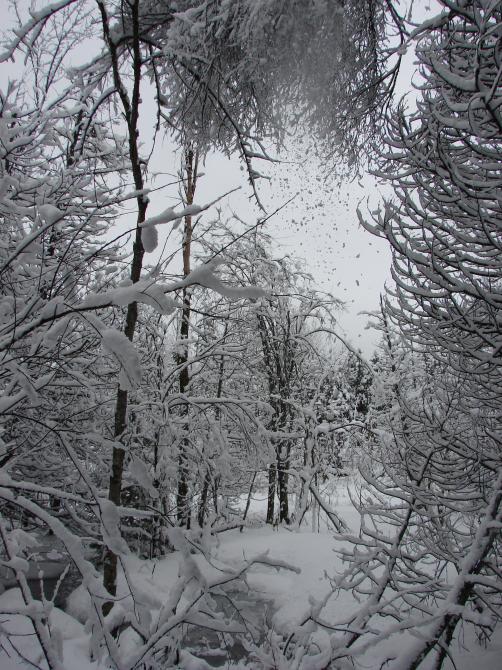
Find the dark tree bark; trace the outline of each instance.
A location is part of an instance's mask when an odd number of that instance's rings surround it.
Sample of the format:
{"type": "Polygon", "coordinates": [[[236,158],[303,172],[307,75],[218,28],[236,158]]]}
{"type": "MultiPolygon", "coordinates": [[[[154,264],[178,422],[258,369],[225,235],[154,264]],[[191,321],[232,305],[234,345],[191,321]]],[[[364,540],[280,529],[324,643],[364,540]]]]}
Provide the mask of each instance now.
{"type": "Polygon", "coordinates": [[[290,523],[289,512],[288,488],[289,452],[289,446],[285,446],[278,449],[277,456],[277,487],[279,502],[279,522],[288,524],[290,523]]]}
{"type": "MultiPolygon", "coordinates": [[[[178,456],[177,520],[179,526],[190,528],[189,482],[188,461],[188,433],[189,429],[188,412],[188,404],[184,403],[182,411],[186,420],[182,429],[184,434],[180,442],[178,456]]],[[[179,388],[180,394],[186,394],[190,381],[188,358],[188,342],[191,307],[191,293],[189,289],[183,288],[183,304],[179,338],[181,342],[180,352],[177,357],[177,363],[180,368],[179,377],[179,388]]],[[[185,152],[184,176],[185,180],[184,188],[186,205],[192,205],[196,188],[198,156],[190,145],[185,152]]],[[[183,255],[183,276],[187,277],[190,272],[190,267],[192,232],[192,216],[186,215],[185,222],[182,251],[183,255]]]]}
{"type": "Polygon", "coordinates": [[[272,463],[269,465],[268,476],[268,496],[267,509],[266,524],[274,524],[275,504],[276,478],[277,478],[276,463],[272,463]]]}
{"type": "MultiPolygon", "coordinates": [[[[144,188],[144,183],[139,154],[139,132],[138,128],[140,97],[140,84],[142,72],[142,62],[139,29],[139,3],[135,3],[131,8],[132,31],[133,77],[132,94],[130,98],[119,71],[117,47],[110,33],[109,19],[104,3],[98,2],[101,15],[104,41],[108,49],[112,68],[114,85],[121,102],[127,126],[130,165],[136,191],[141,192],[144,188]]],[[[141,224],[145,221],[148,201],[140,194],[137,198],[137,221],[130,275],[131,282],[135,283],[140,280],[144,253],[141,224]]],[[[116,505],[120,505],[121,499],[125,452],[123,448],[113,447],[108,499],[116,505]]],[[[114,434],[118,441],[123,439],[127,425],[128,391],[119,387],[117,391],[115,410],[114,434]]],[[[117,564],[117,556],[110,548],[106,548],[104,558],[104,586],[112,596],[116,596],[117,564]]],[[[132,302],[127,308],[124,332],[131,342],[134,337],[138,315],[137,302],[132,302]]],[[[103,614],[108,614],[114,604],[111,600],[103,603],[103,614]]]]}

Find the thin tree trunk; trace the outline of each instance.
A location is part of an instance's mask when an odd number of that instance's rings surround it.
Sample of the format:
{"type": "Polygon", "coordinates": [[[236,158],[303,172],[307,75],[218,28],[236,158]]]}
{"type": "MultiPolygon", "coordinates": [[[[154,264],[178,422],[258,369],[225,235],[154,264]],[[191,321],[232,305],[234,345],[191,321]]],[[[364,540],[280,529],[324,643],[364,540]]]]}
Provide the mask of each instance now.
{"type": "Polygon", "coordinates": [[[277,454],[277,486],[279,502],[279,518],[280,522],[290,523],[289,512],[288,487],[289,453],[289,447],[282,447],[277,454]],[[283,460],[283,451],[287,452],[286,456],[283,460]]]}
{"type": "MultiPolygon", "coordinates": [[[[255,471],[251,480],[248,493],[245,510],[242,519],[243,523],[246,521],[247,515],[249,511],[252,497],[255,480],[257,475],[257,471],[255,471]]],[[[243,528],[243,524],[240,527],[240,532],[242,532],[243,528]]]]}
{"type": "MultiPolygon", "coordinates": [[[[208,466],[205,476],[199,508],[198,521],[200,527],[203,527],[207,506],[207,501],[209,489],[211,482],[211,472],[208,466]]],[[[222,354],[220,360],[218,380],[216,394],[216,398],[221,398],[223,389],[223,382],[225,358],[224,354],[222,354]]],[[[225,343],[228,331],[228,317],[227,317],[222,338],[223,344],[225,343]]],[[[216,421],[219,421],[221,414],[221,409],[219,405],[216,405],[215,414],[216,421]]]]}
{"type": "Polygon", "coordinates": [[[272,463],[269,467],[268,476],[268,494],[267,511],[266,524],[274,524],[275,501],[276,479],[276,464],[272,463]]]}
{"type": "MultiPolygon", "coordinates": [[[[177,512],[178,526],[190,527],[190,513],[188,501],[188,445],[189,441],[187,436],[189,428],[188,415],[188,404],[184,403],[183,410],[186,422],[182,428],[184,434],[180,443],[178,454],[178,479],[177,502],[177,512]]],[[[189,289],[183,288],[183,304],[180,328],[180,352],[177,358],[177,362],[180,367],[179,378],[179,388],[180,394],[186,394],[190,381],[190,376],[188,364],[188,347],[189,327],[191,308],[191,293],[189,289]]],[[[198,156],[189,145],[185,153],[185,164],[184,171],[186,175],[185,189],[185,199],[187,206],[192,205],[196,188],[198,156]]],[[[183,276],[187,277],[190,272],[191,244],[192,236],[192,216],[186,215],[183,242],[183,276]]]]}
{"type": "MultiPolygon", "coordinates": [[[[139,152],[139,133],[138,128],[142,61],[139,36],[139,3],[134,3],[131,8],[133,39],[133,91],[130,99],[120,74],[116,44],[110,33],[109,21],[104,3],[98,2],[101,14],[104,40],[108,48],[112,64],[114,84],[121,101],[128,130],[128,139],[129,157],[135,188],[140,193],[144,189],[144,185],[139,152]]],[[[130,275],[131,282],[135,283],[140,280],[144,253],[141,224],[145,221],[148,201],[141,193],[137,198],[137,221],[130,275]]],[[[113,447],[108,499],[116,505],[120,505],[121,498],[125,451],[122,447],[113,447]]],[[[122,439],[127,425],[128,391],[118,387],[115,409],[114,434],[118,441],[122,439]]],[[[117,556],[110,548],[106,548],[104,558],[104,574],[103,583],[105,588],[112,596],[116,596],[117,564],[117,556]]],[[[130,341],[133,341],[138,315],[137,302],[132,302],[127,308],[124,332],[130,341]]],[[[107,600],[103,605],[103,615],[108,614],[114,603],[107,600]]]]}
{"type": "Polygon", "coordinates": [[[154,441],[153,466],[154,474],[153,485],[159,494],[155,504],[157,512],[153,519],[153,523],[150,547],[150,559],[160,555],[162,542],[161,536],[162,534],[162,523],[161,519],[162,503],[160,489],[160,481],[158,477],[160,429],[157,429],[154,434],[154,441]]]}
{"type": "Polygon", "coordinates": [[[211,482],[211,474],[209,468],[208,468],[205,475],[203,487],[201,494],[198,516],[198,523],[201,528],[203,527],[206,513],[207,505],[207,500],[210,486],[211,482]]]}
{"type": "MultiPolygon", "coordinates": [[[[287,441],[289,440],[282,438],[276,448],[277,470],[277,493],[279,501],[279,522],[289,524],[290,522],[289,513],[288,486],[289,474],[290,454],[291,448],[287,441]]],[[[279,422],[280,430],[288,432],[290,428],[290,421],[288,408],[284,400],[290,397],[289,387],[285,387],[284,383],[279,384],[281,398],[278,406],[279,414],[279,422]]]]}

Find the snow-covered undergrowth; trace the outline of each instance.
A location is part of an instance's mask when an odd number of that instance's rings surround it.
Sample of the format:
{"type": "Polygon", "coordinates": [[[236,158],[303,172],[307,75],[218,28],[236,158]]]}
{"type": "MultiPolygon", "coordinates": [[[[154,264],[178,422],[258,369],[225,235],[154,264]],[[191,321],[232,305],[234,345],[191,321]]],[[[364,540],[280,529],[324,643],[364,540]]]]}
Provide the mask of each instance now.
{"type": "MultiPolygon", "coordinates": [[[[344,543],[329,530],[323,518],[313,511],[299,531],[265,526],[231,530],[217,536],[209,553],[188,553],[182,549],[157,560],[141,560],[133,556],[128,559],[128,573],[145,602],[138,603],[125,596],[109,615],[109,628],[119,625],[118,656],[124,660],[124,668],[144,667],[133,663],[142,644],[141,636],[126,625],[129,609],[143,605],[150,608],[149,616],[153,622],[162,620],[167,603],[174,604],[180,612],[202,583],[212,595],[201,596],[197,612],[186,618],[194,623],[180,625],[172,641],[181,640],[181,649],[174,661],[150,667],[175,667],[193,670],[211,667],[244,668],[322,668],[322,652],[329,648],[333,632],[329,624],[348,618],[364,604],[355,600],[350,591],[338,591],[335,587],[335,578],[343,572],[344,565],[338,553],[344,543]],[[283,657],[284,641],[291,637],[290,644],[303,645],[307,639],[309,651],[298,666],[283,657]],[[180,581],[186,586],[173,599],[173,592],[179,589],[180,581]],[[208,632],[205,625],[211,618],[214,630],[208,632]],[[191,572],[194,577],[192,588],[188,576],[191,572]],[[236,577],[246,565],[242,578],[236,577]]],[[[64,670],[107,670],[113,667],[103,650],[93,648],[91,602],[84,587],[80,586],[68,598],[64,611],[53,606],[49,616],[51,634],[64,670]]],[[[0,669],[5,670],[34,667],[47,668],[30,620],[21,614],[25,609],[20,589],[9,589],[0,596],[1,628],[0,669]]],[[[487,645],[479,644],[471,629],[463,627],[452,645],[452,661],[458,670],[469,670],[475,667],[490,670],[499,669],[502,651],[502,638],[495,638],[487,645]]],[[[385,659],[406,648],[414,635],[421,635],[418,627],[403,634],[383,636],[380,642],[357,655],[359,663],[370,670],[379,668],[385,659]]],[[[353,530],[357,531],[359,518],[347,492],[347,480],[339,480],[330,502],[353,530]]],[[[251,509],[256,524],[262,505],[258,499],[251,509]]],[[[123,573],[119,581],[118,595],[128,593],[123,573]]],[[[329,667],[344,668],[344,662],[329,667]]],[[[390,621],[382,627],[392,628],[390,621]]]]}

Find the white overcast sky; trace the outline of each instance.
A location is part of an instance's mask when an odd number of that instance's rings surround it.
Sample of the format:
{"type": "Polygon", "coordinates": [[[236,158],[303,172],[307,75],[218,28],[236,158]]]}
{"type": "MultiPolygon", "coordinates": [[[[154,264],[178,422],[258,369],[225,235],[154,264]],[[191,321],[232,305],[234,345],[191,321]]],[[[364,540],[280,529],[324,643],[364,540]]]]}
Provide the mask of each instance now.
{"type": "MultiPolygon", "coordinates": [[[[339,328],[355,348],[361,349],[365,355],[370,356],[380,337],[374,330],[367,328],[368,316],[364,313],[378,310],[380,296],[385,290],[385,282],[391,282],[390,273],[391,256],[387,242],[377,238],[360,227],[356,211],[359,206],[363,212],[376,207],[382,198],[382,187],[369,173],[338,185],[336,179],[324,181],[324,172],[315,159],[308,156],[303,148],[309,143],[302,137],[291,139],[291,150],[280,155],[281,163],[275,165],[257,161],[254,168],[271,178],[258,181],[259,195],[267,211],[271,213],[296,194],[295,200],[267,222],[265,230],[274,237],[277,256],[288,254],[304,260],[304,269],[312,275],[317,288],[331,293],[345,303],[345,311],[339,314],[339,328]]],[[[241,189],[227,198],[228,210],[233,210],[251,226],[263,215],[254,204],[246,175],[237,157],[230,158],[212,153],[198,170],[205,175],[199,180],[195,201],[199,204],[203,204],[236,187],[241,189]]],[[[165,141],[154,157],[151,168],[175,172],[180,166],[180,156],[169,141],[165,141]]],[[[403,60],[400,76],[395,97],[399,98],[413,91],[412,82],[416,77],[413,53],[408,53],[403,60]]],[[[415,20],[421,21],[438,8],[434,1],[415,0],[413,11],[415,20]]],[[[160,197],[152,200],[150,216],[154,215],[173,203],[160,197]]],[[[181,242],[181,230],[176,237],[181,242]]]]}
{"type": "MultiPolygon", "coordinates": [[[[272,212],[295,195],[295,199],[267,222],[265,230],[275,239],[275,251],[278,256],[286,254],[303,259],[304,269],[312,275],[317,288],[331,293],[346,303],[346,311],[339,315],[340,325],[354,345],[369,355],[375,344],[377,335],[364,329],[368,318],[358,313],[377,309],[380,294],[389,275],[390,255],[387,244],[360,228],[356,212],[358,204],[364,209],[367,197],[375,204],[379,199],[376,181],[368,176],[338,186],[320,179],[321,168],[312,160],[301,167],[286,162],[289,157],[284,155],[284,162],[273,166],[260,164],[260,170],[270,176],[271,180],[258,181],[260,196],[267,211],[272,212]]],[[[251,225],[262,215],[249,199],[250,189],[236,159],[231,159],[211,154],[202,170],[204,177],[200,180],[196,199],[198,203],[203,203],[236,186],[241,186],[241,190],[228,198],[231,208],[251,225]]]]}

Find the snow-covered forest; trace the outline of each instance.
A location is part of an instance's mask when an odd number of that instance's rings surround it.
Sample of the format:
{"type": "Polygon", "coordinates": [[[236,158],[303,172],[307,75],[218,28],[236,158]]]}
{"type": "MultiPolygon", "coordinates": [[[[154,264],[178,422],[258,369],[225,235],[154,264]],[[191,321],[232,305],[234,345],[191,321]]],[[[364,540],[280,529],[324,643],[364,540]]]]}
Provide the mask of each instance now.
{"type": "Polygon", "coordinates": [[[4,86],[0,93],[0,668],[54,670],[203,670],[212,667],[290,670],[460,670],[501,668],[502,642],[502,17],[501,0],[81,0],[4,2],[5,29],[0,56],[4,86]],[[379,342],[372,355],[363,354],[338,327],[343,301],[316,286],[303,259],[281,251],[274,237],[273,218],[290,214],[277,186],[274,208],[264,204],[263,183],[275,193],[269,172],[287,164],[287,148],[300,136],[320,168],[316,204],[333,175],[343,183],[371,173],[381,189],[376,207],[363,202],[354,214],[370,243],[377,235],[391,251],[391,278],[370,321],[379,342]],[[245,213],[227,206],[232,185],[204,172],[207,158],[218,153],[237,161],[251,205],[245,213]],[[212,196],[199,198],[202,183],[212,177],[212,196]],[[414,72],[402,96],[404,64],[414,72]]]}

